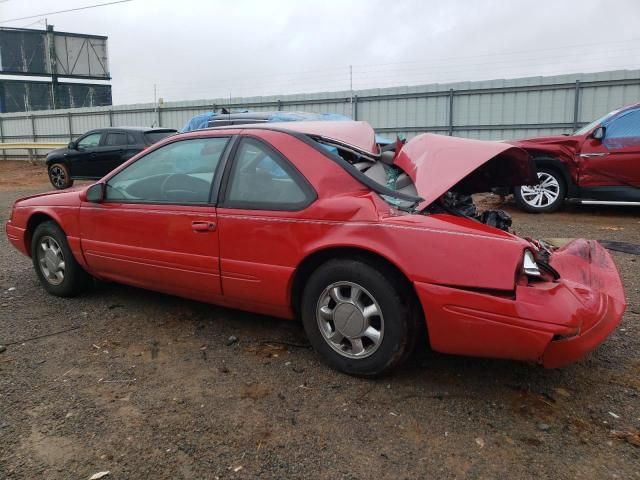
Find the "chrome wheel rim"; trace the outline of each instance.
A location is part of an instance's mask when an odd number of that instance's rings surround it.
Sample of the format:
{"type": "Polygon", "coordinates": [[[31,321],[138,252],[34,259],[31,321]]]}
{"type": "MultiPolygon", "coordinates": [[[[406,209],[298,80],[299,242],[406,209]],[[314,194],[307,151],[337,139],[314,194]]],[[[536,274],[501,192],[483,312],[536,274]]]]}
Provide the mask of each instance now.
{"type": "Polygon", "coordinates": [[[343,281],[333,283],[324,289],[318,300],[316,314],[319,329],[324,339],[330,347],[341,355],[350,358],[365,358],[373,354],[380,347],[384,334],[384,320],[380,306],[371,293],[361,286],[352,282],[343,281]]]}
{"type": "Polygon", "coordinates": [[[544,172],[538,172],[539,184],[530,186],[521,186],[521,196],[524,202],[530,206],[536,208],[544,208],[556,202],[560,194],[560,186],[558,180],[551,174],[544,172]]]}
{"type": "Polygon", "coordinates": [[[53,166],[49,172],[50,178],[53,185],[59,188],[63,188],[66,184],[66,173],[64,169],[58,166],[53,166]]]}
{"type": "Polygon", "coordinates": [[[37,252],[37,258],[40,269],[43,276],[48,283],[52,285],[58,285],[62,283],[64,279],[65,269],[65,262],[62,250],[60,246],[55,239],[49,236],[43,236],[39,241],[37,252]]]}

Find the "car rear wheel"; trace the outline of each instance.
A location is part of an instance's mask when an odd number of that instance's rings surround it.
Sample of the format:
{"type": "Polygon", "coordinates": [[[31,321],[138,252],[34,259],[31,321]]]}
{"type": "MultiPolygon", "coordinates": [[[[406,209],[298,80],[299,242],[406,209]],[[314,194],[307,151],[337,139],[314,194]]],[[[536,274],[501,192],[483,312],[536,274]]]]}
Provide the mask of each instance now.
{"type": "Polygon", "coordinates": [[[411,306],[411,301],[393,272],[384,271],[359,260],[348,260],[336,259],[323,264],[311,275],[304,289],[301,309],[303,324],[310,342],[326,363],[338,370],[349,374],[372,376],[383,374],[403,362],[412,351],[418,330],[418,321],[411,306]]]}
{"type": "Polygon", "coordinates": [[[32,237],[31,248],[32,260],[37,276],[44,287],[48,292],[57,296],[67,297],[79,294],[91,285],[93,279],[76,261],[67,243],[66,236],[60,227],[52,221],[46,221],[37,226],[32,237]]]}
{"type": "Polygon", "coordinates": [[[57,189],[63,189],[68,188],[72,186],[74,182],[70,177],[67,166],[62,163],[56,163],[49,166],[48,173],[51,184],[57,189]]]}
{"type": "Polygon", "coordinates": [[[563,179],[555,170],[542,168],[538,170],[538,177],[540,182],[538,185],[524,186],[517,187],[514,193],[515,200],[517,204],[522,210],[533,213],[553,212],[559,209],[563,202],[566,194],[566,187],[563,179]]]}

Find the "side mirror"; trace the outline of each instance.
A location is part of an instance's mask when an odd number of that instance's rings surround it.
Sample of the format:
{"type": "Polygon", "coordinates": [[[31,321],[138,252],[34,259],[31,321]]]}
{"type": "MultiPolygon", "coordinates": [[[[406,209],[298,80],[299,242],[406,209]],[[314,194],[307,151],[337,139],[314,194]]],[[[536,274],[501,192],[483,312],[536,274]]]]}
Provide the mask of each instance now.
{"type": "Polygon", "coordinates": [[[602,126],[598,127],[592,132],[591,137],[596,140],[600,140],[604,139],[606,131],[606,127],[602,126]]]}
{"type": "Polygon", "coordinates": [[[102,183],[97,183],[90,186],[86,191],[86,201],[94,203],[99,203],[104,200],[105,192],[105,185],[102,183]]]}
{"type": "Polygon", "coordinates": [[[77,148],[77,144],[73,141],[70,141],[68,144],[68,148],[74,150],[77,148]]]}

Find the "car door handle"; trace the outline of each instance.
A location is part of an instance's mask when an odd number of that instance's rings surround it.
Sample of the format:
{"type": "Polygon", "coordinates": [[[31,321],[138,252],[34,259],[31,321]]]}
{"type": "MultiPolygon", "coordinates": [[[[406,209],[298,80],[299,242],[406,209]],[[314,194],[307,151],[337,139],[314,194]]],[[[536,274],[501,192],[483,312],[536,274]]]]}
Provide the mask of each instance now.
{"type": "Polygon", "coordinates": [[[192,222],[192,230],[195,232],[206,232],[215,231],[216,229],[216,224],[215,222],[207,221],[196,221],[192,222]]]}
{"type": "Polygon", "coordinates": [[[580,157],[585,158],[597,157],[601,157],[609,155],[610,154],[605,152],[603,153],[583,153],[579,154],[580,157]]]}

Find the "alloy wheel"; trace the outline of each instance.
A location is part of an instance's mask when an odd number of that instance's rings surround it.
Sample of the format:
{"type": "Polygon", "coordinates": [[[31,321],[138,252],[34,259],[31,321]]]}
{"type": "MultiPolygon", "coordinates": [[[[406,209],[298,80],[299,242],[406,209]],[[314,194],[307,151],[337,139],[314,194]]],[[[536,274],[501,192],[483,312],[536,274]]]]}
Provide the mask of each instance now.
{"type": "Polygon", "coordinates": [[[552,175],[546,172],[538,172],[539,184],[530,186],[521,186],[521,192],[522,200],[528,205],[534,208],[543,208],[553,204],[557,201],[560,194],[560,185],[557,179],[552,175]]]}
{"type": "Polygon", "coordinates": [[[65,188],[67,180],[66,177],[66,173],[62,167],[56,165],[51,168],[49,172],[50,178],[53,184],[58,188],[65,188]]]}
{"type": "Polygon", "coordinates": [[[361,359],[372,355],[379,347],[382,341],[384,333],[384,319],[379,305],[375,298],[364,287],[352,282],[343,281],[333,283],[324,289],[317,302],[316,316],[319,329],[325,341],[337,352],[345,357],[361,359]]]}
{"type": "Polygon", "coordinates": [[[39,245],[37,249],[37,259],[42,274],[46,281],[52,285],[59,285],[64,281],[65,267],[65,259],[61,247],[53,237],[49,236],[42,236],[39,241],[39,245]]]}

